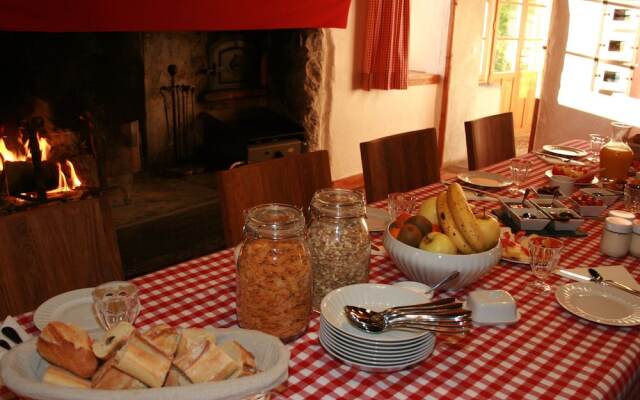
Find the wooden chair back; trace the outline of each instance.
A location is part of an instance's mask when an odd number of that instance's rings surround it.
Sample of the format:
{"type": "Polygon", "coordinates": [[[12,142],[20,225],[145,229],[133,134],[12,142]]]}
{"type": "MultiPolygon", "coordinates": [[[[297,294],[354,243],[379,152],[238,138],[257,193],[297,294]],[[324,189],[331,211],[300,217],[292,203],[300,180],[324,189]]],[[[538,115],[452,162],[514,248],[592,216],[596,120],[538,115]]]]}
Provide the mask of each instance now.
{"type": "Polygon", "coordinates": [[[385,137],[367,142],[360,143],[360,149],[366,193],[367,204],[387,198],[388,193],[409,191],[439,181],[440,174],[436,130],[433,128],[416,131],[398,134],[385,137]]]}
{"type": "Polygon", "coordinates": [[[507,159],[515,157],[515,150],[514,129],[512,113],[508,112],[465,122],[465,129],[469,170],[476,170],[507,159]]]}
{"type": "Polygon", "coordinates": [[[229,248],[240,242],[243,236],[244,210],[256,205],[275,202],[296,205],[306,210],[315,191],[322,188],[331,187],[332,183],[328,154],[326,150],[312,152],[285,156],[286,157],[241,166],[233,169],[217,172],[217,181],[220,200],[220,206],[226,244],[229,248]]]}

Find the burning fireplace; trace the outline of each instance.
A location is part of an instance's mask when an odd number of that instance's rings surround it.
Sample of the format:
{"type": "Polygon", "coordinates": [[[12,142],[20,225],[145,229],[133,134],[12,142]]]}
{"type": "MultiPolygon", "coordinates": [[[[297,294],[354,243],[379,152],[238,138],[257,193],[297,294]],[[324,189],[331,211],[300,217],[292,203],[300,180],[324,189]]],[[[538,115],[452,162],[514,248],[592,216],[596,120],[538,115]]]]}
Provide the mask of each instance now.
{"type": "Polygon", "coordinates": [[[253,162],[316,148],[320,129],[319,93],[322,87],[323,33],[314,29],[217,32],[127,33],[30,33],[0,32],[0,46],[13,62],[0,65],[4,91],[0,99],[0,215],[32,210],[42,204],[66,203],[93,198],[110,201],[111,210],[107,213],[114,227],[126,277],[131,277],[221,248],[224,242],[219,217],[214,172],[240,162],[253,162]]]}

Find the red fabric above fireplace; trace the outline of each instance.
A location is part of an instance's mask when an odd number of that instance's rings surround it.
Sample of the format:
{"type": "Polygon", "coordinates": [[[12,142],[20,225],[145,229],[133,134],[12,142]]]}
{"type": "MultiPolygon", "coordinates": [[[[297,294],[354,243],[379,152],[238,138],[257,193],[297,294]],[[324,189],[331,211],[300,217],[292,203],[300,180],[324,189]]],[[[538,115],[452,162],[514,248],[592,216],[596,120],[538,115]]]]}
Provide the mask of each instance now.
{"type": "Polygon", "coordinates": [[[54,0],[0,0],[0,30],[19,31],[76,32],[127,31],[210,31],[332,27],[345,28],[351,0],[54,0]]]}

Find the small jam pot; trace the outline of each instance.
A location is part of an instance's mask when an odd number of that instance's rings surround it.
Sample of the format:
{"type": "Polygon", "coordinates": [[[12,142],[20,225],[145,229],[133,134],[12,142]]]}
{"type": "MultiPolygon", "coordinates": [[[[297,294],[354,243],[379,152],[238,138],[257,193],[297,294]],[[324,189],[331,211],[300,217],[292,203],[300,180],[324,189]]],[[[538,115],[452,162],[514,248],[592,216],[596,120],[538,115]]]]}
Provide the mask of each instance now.
{"type": "Polygon", "coordinates": [[[605,224],[601,240],[601,252],[606,255],[613,257],[624,257],[629,252],[632,236],[632,222],[627,219],[616,217],[607,217],[605,220],[605,224]]]}

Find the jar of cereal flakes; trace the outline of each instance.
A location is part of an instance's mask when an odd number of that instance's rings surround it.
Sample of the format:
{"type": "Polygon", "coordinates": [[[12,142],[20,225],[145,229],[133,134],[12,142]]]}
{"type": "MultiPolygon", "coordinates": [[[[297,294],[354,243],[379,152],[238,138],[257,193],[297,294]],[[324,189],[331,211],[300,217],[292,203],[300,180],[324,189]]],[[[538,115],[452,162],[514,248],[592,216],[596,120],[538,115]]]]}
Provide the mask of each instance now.
{"type": "Polygon", "coordinates": [[[311,202],[311,222],[307,232],[307,240],[311,253],[314,277],[313,294],[313,308],[319,311],[321,299],[332,290],[351,284],[367,282],[369,277],[369,267],[371,246],[369,234],[365,220],[365,205],[363,195],[359,192],[351,190],[330,188],[320,190],[315,193],[311,202]]]}
{"type": "Polygon", "coordinates": [[[294,206],[273,203],[255,206],[247,211],[245,218],[244,239],[237,262],[237,314],[240,327],[259,330],[278,337],[284,342],[292,341],[306,331],[311,310],[311,298],[313,278],[309,251],[304,239],[305,219],[301,211],[294,206]]]}

